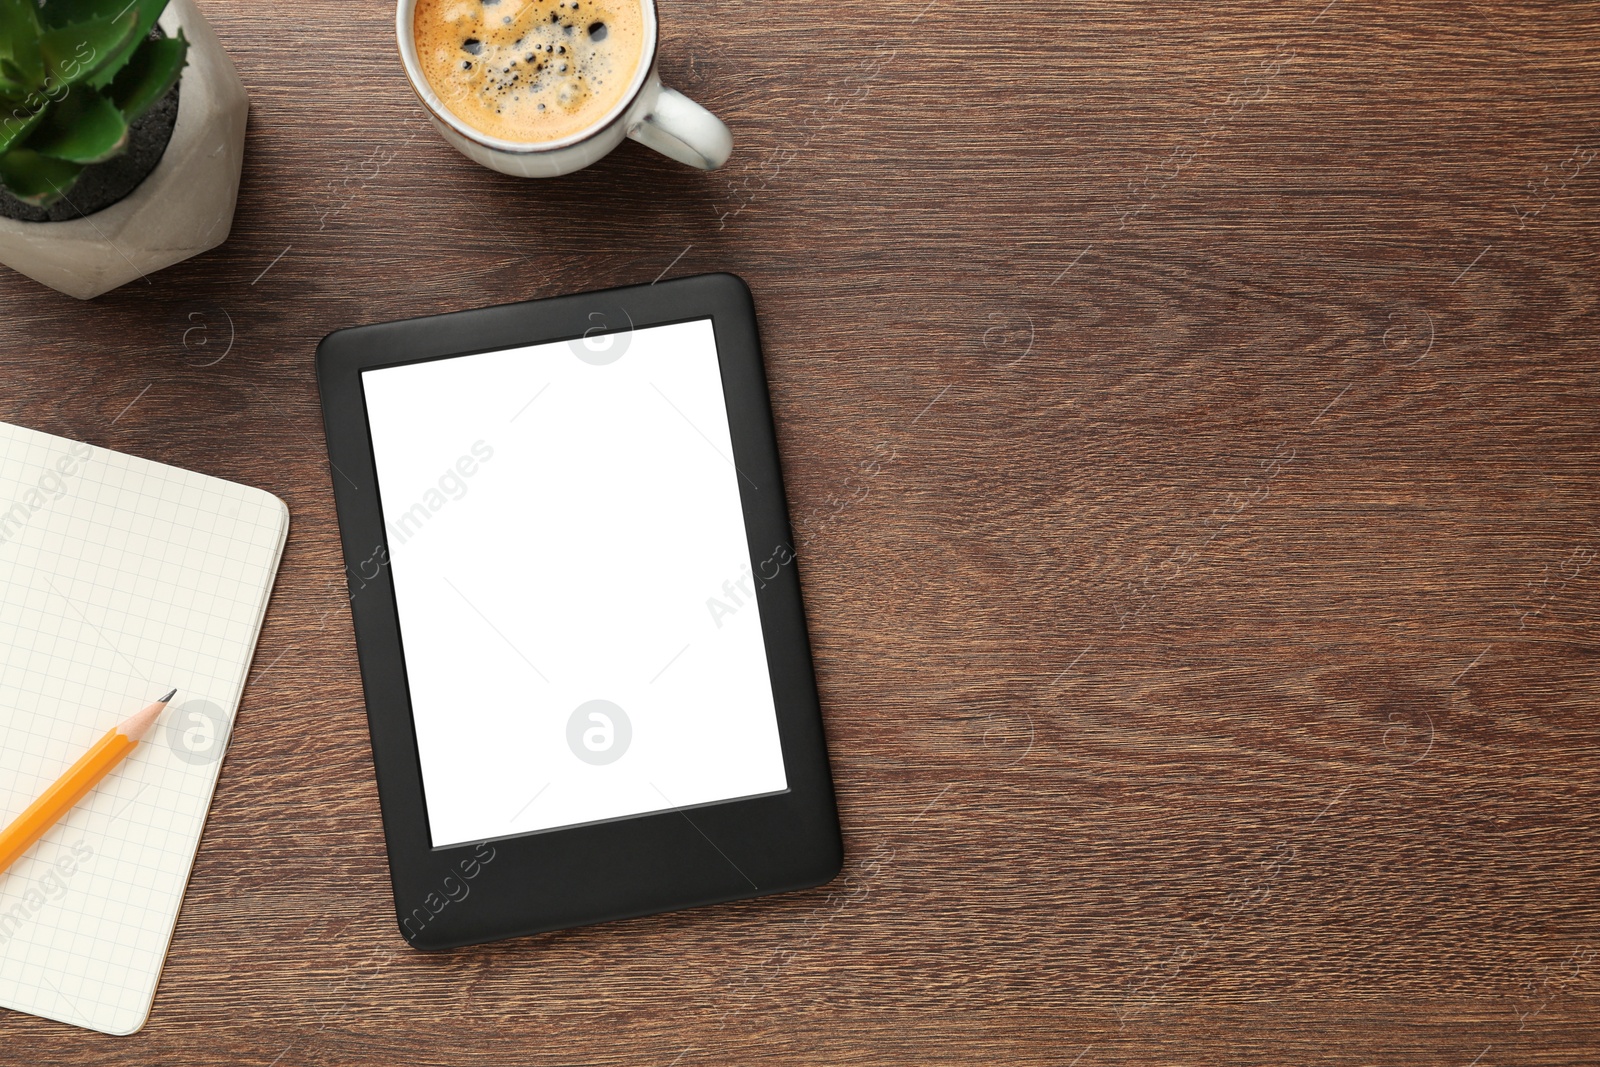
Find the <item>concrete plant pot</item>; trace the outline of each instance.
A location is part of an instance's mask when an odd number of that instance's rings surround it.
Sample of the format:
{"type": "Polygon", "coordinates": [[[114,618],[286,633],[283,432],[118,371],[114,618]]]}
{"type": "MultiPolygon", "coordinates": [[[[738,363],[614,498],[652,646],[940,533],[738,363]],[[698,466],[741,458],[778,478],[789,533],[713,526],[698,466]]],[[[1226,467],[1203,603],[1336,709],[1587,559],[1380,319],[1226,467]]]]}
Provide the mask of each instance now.
{"type": "Polygon", "coordinates": [[[0,217],[0,263],[71,296],[86,300],[220,245],[230,232],[239,184],[249,99],[234,65],[192,0],[171,0],[158,22],[170,37],[181,28],[190,43],[187,63],[180,80],[176,123],[158,163],[129,194],[106,207],[79,218],[62,221],[26,221],[0,217]]]}

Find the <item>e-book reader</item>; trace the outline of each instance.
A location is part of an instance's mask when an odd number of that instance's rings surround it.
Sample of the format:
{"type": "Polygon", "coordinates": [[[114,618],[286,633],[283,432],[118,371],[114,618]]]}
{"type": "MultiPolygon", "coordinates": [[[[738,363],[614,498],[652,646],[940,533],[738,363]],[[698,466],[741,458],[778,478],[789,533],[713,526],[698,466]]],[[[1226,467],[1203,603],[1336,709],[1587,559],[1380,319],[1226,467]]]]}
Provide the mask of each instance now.
{"type": "Polygon", "coordinates": [[[326,337],[317,357],[331,466],[400,929],[416,948],[435,949],[817,885],[836,874],[842,862],[838,826],[752,298],[735,276],[710,276],[343,330],[326,337]]]}

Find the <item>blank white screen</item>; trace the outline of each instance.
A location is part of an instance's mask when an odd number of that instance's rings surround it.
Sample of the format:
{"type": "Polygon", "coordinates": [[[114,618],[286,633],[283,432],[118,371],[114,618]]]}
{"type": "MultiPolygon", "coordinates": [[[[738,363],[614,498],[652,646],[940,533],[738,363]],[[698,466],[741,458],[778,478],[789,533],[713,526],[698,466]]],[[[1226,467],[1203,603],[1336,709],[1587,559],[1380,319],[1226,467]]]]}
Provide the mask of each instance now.
{"type": "Polygon", "coordinates": [[[751,566],[712,324],[706,319],[574,342],[559,342],[362,372],[432,842],[439,847],[785,791],[787,786],[751,566]]]}

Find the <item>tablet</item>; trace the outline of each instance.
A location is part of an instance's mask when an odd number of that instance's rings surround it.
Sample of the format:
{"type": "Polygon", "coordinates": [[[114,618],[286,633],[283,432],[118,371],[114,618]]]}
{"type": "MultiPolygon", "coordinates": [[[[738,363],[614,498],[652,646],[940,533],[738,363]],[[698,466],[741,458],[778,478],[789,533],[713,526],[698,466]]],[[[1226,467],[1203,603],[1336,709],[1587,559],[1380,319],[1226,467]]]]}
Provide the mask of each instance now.
{"type": "Polygon", "coordinates": [[[338,331],[321,343],[317,368],[400,931],[416,948],[437,949],[822,884],[841,868],[840,838],[752,301],[742,280],[723,274],[338,331]]]}

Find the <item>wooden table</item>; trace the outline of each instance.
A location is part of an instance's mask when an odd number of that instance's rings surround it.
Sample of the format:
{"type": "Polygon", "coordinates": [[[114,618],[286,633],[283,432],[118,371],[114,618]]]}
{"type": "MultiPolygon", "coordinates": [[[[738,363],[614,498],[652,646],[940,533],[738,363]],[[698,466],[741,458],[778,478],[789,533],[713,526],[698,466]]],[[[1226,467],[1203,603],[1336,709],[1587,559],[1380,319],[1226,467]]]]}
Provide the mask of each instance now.
{"type": "Polygon", "coordinates": [[[16,1014],[0,1015],[0,1061],[32,1065],[895,1064],[1593,1064],[1600,1055],[1600,683],[1600,348],[1600,6],[1590,0],[969,4],[922,0],[824,8],[797,0],[664,0],[664,77],[728,118],[739,144],[727,170],[704,176],[630,146],[578,176],[528,184],[476,169],[427,128],[393,56],[391,4],[203,2],[255,101],[237,219],[224,248],[88,304],[0,276],[0,418],[267,488],[290,504],[293,532],[150,1024],[134,1038],[109,1038],[16,1014]],[[846,877],[816,891],[434,955],[411,952],[395,929],[311,359],[321,335],[347,325],[714,270],[739,272],[757,293],[847,843],[846,877]]]}

